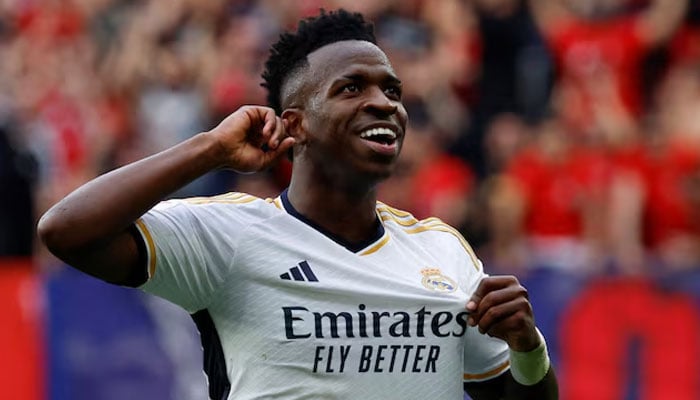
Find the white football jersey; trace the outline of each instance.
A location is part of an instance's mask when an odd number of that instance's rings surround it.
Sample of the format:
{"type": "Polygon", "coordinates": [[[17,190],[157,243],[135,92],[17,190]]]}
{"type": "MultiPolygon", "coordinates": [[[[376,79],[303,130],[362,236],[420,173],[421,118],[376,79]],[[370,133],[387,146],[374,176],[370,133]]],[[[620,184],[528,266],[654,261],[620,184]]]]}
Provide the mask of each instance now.
{"type": "Polygon", "coordinates": [[[435,218],[419,221],[409,214],[378,202],[376,210],[380,222],[375,237],[365,243],[350,245],[339,240],[296,213],[283,192],[279,198],[263,200],[240,192],[220,196],[164,201],[136,222],[147,248],[150,278],[141,289],[172,301],[191,313],[200,330],[205,354],[205,366],[212,399],[449,399],[463,399],[462,381],[490,379],[508,369],[508,349],[504,342],[479,334],[478,329],[468,326],[465,304],[485,274],[469,245],[456,230],[435,218]]]}

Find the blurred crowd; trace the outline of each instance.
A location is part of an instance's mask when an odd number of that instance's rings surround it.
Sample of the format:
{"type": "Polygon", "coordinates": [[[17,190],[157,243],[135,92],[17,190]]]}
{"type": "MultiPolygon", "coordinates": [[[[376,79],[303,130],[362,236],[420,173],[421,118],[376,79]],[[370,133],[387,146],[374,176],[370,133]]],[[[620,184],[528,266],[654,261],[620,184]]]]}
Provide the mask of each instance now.
{"type": "MultiPolygon", "coordinates": [[[[697,339],[700,298],[700,0],[7,0],[0,0],[0,260],[26,256],[52,279],[46,280],[51,399],[103,398],[116,387],[154,390],[153,398],[195,398],[205,386],[199,369],[201,355],[190,319],[157,299],[105,287],[65,268],[35,243],[36,220],[49,206],[92,177],[165,148],[212,127],[241,105],[266,102],[260,76],[270,43],[302,17],[316,14],[319,8],[358,10],[374,21],[379,44],[387,52],[404,84],[404,102],[411,120],[396,174],[379,187],[381,201],[422,218],[435,216],[460,229],[492,273],[515,273],[529,290],[532,303],[567,392],[563,398],[620,398],[591,393],[592,388],[616,390],[627,378],[642,385],[648,394],[659,388],[660,398],[697,398],[697,339]],[[627,370],[614,363],[627,349],[625,340],[645,343],[643,350],[659,359],[641,364],[644,379],[616,375],[627,370]],[[144,377],[144,385],[125,386],[131,375],[144,377]],[[696,302],[690,309],[679,292],[689,293],[696,302]],[[663,323],[648,323],[657,314],[663,323]],[[139,362],[124,359],[138,354],[139,362]],[[139,351],[123,351],[128,344],[139,351]],[[669,394],[676,387],[683,395],[669,394]]],[[[243,191],[262,197],[275,197],[288,183],[291,165],[284,159],[271,170],[250,176],[222,170],[207,175],[176,193],[176,197],[243,191]]]]}
{"type": "MultiPolygon", "coordinates": [[[[404,101],[410,116],[410,129],[396,175],[380,187],[382,201],[420,217],[437,216],[461,230],[493,272],[524,274],[542,267],[580,275],[615,274],[636,275],[700,271],[700,4],[684,0],[351,0],[0,0],[0,233],[0,255],[38,254],[45,265],[52,262],[33,242],[36,217],[60,198],[93,176],[168,147],[210,127],[242,104],[265,104],[260,75],[270,42],[304,16],[315,14],[319,8],[358,10],[375,22],[377,36],[404,82],[404,101]]],[[[264,197],[274,196],[288,184],[290,165],[285,161],[263,174],[240,176],[227,170],[209,174],[173,196],[207,195],[236,189],[264,197]]]]}

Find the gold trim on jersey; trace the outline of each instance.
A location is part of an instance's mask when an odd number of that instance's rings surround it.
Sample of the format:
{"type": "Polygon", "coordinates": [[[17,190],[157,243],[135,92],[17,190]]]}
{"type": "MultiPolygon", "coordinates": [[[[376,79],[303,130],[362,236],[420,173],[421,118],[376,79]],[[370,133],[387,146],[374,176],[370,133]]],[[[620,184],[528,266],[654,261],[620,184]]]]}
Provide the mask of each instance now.
{"type": "Polygon", "coordinates": [[[149,259],[148,266],[148,277],[149,279],[153,277],[155,273],[156,265],[156,259],[155,244],[153,240],[152,236],[142,219],[138,219],[135,223],[143,234],[148,250],[148,255],[149,259]]]}
{"type": "Polygon", "coordinates": [[[499,374],[510,366],[510,361],[505,361],[504,363],[493,369],[484,373],[477,374],[473,374],[463,373],[463,380],[480,380],[488,378],[495,376],[499,374]]]}
{"type": "Polygon", "coordinates": [[[277,198],[267,198],[266,197],[265,202],[269,203],[273,205],[280,210],[283,210],[283,205],[282,205],[280,197],[275,197],[277,198]]]}
{"type": "Polygon", "coordinates": [[[221,203],[243,204],[247,203],[252,202],[260,199],[257,197],[249,194],[238,192],[232,192],[223,194],[209,197],[194,197],[181,199],[184,201],[191,204],[198,204],[221,203]]]}
{"type": "Polygon", "coordinates": [[[377,209],[382,221],[391,221],[403,227],[405,232],[409,234],[413,234],[432,230],[449,233],[456,237],[460,242],[462,246],[468,254],[475,268],[479,271],[479,261],[474,251],[471,246],[458,231],[438,218],[433,217],[422,220],[418,220],[409,213],[393,208],[379,201],[377,209]]]}
{"type": "Polygon", "coordinates": [[[390,237],[387,233],[385,233],[382,239],[378,242],[374,244],[366,250],[362,251],[359,255],[363,256],[371,254],[377,251],[382,247],[389,241],[390,237]]]}

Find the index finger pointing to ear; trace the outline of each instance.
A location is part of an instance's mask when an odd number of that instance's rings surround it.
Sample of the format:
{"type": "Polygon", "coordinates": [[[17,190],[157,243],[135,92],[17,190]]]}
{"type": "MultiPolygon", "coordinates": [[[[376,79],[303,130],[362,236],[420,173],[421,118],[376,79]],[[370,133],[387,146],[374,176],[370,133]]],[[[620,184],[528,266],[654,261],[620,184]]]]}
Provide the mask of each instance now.
{"type": "Polygon", "coordinates": [[[274,132],[276,127],[277,119],[275,112],[272,109],[266,108],[263,111],[264,125],[263,130],[263,134],[267,136],[268,135],[272,135],[274,132]]]}
{"type": "Polygon", "coordinates": [[[286,137],[286,130],[284,121],[280,117],[276,117],[276,122],[274,131],[272,135],[268,141],[268,144],[271,149],[276,149],[281,141],[286,137]]]}

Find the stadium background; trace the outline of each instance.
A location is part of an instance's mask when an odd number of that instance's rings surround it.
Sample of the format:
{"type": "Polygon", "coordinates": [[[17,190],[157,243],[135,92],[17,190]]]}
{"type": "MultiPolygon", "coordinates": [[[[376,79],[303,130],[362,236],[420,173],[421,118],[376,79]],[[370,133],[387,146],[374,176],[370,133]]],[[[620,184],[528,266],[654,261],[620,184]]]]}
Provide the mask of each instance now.
{"type": "MultiPolygon", "coordinates": [[[[381,199],[420,217],[436,215],[463,231],[491,273],[515,273],[527,286],[559,374],[563,399],[700,399],[700,25],[700,4],[691,0],[579,0],[394,0],[390,1],[252,0],[0,0],[0,191],[0,398],[24,400],[137,399],[186,399],[205,398],[198,340],[189,317],[169,304],[136,291],[103,284],[63,266],[35,242],[36,217],[79,184],[100,173],[166,147],[210,127],[241,104],[265,102],[259,76],[269,43],[303,16],[314,14],[319,7],[359,10],[375,21],[380,44],[389,54],[405,84],[405,102],[412,119],[398,174],[381,187],[381,199]]],[[[204,195],[237,189],[268,198],[285,186],[290,165],[283,163],[267,173],[243,176],[224,171],[209,174],[174,195],[204,195]]]]}

